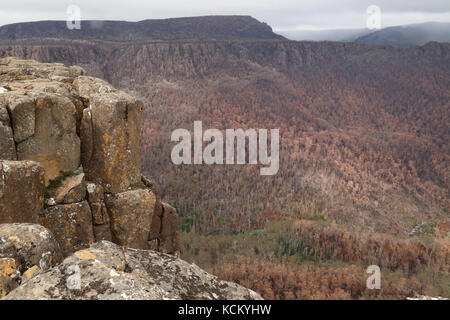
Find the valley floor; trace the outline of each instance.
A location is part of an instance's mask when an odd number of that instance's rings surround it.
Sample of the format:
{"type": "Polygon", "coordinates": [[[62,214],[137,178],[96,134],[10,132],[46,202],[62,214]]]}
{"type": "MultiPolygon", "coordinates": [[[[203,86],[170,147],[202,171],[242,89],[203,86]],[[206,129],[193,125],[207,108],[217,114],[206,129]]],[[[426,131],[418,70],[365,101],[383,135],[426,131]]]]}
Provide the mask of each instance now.
{"type": "Polygon", "coordinates": [[[189,262],[193,262],[222,279],[235,282],[254,290],[267,299],[403,299],[420,295],[450,297],[450,263],[450,249],[448,236],[437,237],[429,234],[422,234],[403,239],[395,239],[390,236],[381,234],[360,234],[347,231],[340,227],[324,221],[299,220],[268,223],[265,229],[246,233],[204,236],[193,231],[181,233],[181,257],[189,262]],[[366,286],[367,278],[371,275],[365,272],[369,265],[378,265],[381,269],[381,290],[369,290],[366,286]]]}

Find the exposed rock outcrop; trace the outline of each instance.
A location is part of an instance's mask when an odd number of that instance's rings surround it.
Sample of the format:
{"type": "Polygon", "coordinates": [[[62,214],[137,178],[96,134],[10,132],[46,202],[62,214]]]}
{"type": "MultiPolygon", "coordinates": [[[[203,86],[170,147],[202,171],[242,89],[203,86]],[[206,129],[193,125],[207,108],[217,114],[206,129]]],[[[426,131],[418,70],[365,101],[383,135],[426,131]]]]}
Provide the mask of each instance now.
{"type": "Polygon", "coordinates": [[[18,279],[20,279],[20,274],[18,270],[18,263],[15,259],[11,258],[0,258],[0,298],[4,296],[14,289],[18,286],[18,279]]]}
{"type": "Polygon", "coordinates": [[[65,256],[66,256],[75,251],[89,246],[95,242],[94,236],[91,211],[87,201],[82,201],[84,202],[52,206],[46,209],[39,219],[39,223],[53,232],[61,247],[65,256]]]}
{"type": "Polygon", "coordinates": [[[56,94],[45,92],[46,93],[17,90],[4,94],[4,99],[11,116],[11,120],[17,152],[17,160],[23,160],[28,159],[40,162],[45,168],[46,182],[57,177],[60,171],[73,171],[78,168],[80,161],[80,140],[76,133],[76,123],[75,119],[76,111],[75,107],[69,98],[56,94]]]}
{"type": "Polygon", "coordinates": [[[176,210],[171,211],[164,217],[161,203],[157,197],[141,179],[141,133],[143,102],[115,89],[105,81],[86,76],[84,70],[78,67],[65,67],[61,64],[45,64],[34,61],[6,58],[0,60],[0,133],[0,159],[21,161],[0,161],[0,223],[26,222],[39,223],[51,230],[66,256],[99,240],[110,240],[127,247],[161,250],[167,253],[175,253],[177,249],[176,232],[176,210]]]}
{"type": "MultiPolygon", "coordinates": [[[[52,233],[41,225],[24,223],[25,224],[15,224],[0,224],[0,238],[11,243],[14,248],[17,255],[17,258],[20,263],[20,268],[23,272],[37,264],[44,271],[62,261],[62,254],[58,243],[52,233]]],[[[2,257],[15,257],[9,252],[1,252],[2,257]]]]}
{"type": "MultiPolygon", "coordinates": [[[[43,204],[45,184],[44,183],[44,169],[39,163],[32,161],[8,161],[0,160],[0,223],[21,223],[23,222],[36,223],[38,219],[38,214],[41,213],[43,204]]],[[[0,141],[4,138],[0,135],[0,141]]]]}
{"type": "Polygon", "coordinates": [[[48,270],[62,261],[62,253],[56,240],[50,232],[42,226],[34,224],[0,224],[0,298],[4,296],[13,289],[40,273],[48,270]]]}
{"type": "Polygon", "coordinates": [[[158,250],[165,253],[172,253],[176,251],[178,247],[179,243],[178,232],[177,234],[178,218],[175,208],[166,203],[162,203],[162,207],[161,226],[160,233],[158,237],[159,241],[159,245],[158,250]]]}
{"type": "Polygon", "coordinates": [[[197,267],[173,256],[151,251],[124,248],[107,241],[103,241],[93,245],[88,249],[78,251],[64,260],[61,264],[45,273],[39,274],[6,296],[4,300],[25,299],[51,299],[60,300],[65,299],[82,300],[99,299],[104,300],[115,299],[119,300],[180,299],[262,299],[258,294],[237,284],[221,281],[197,267]]]}
{"type": "Polygon", "coordinates": [[[89,183],[87,186],[88,201],[91,209],[92,215],[93,225],[94,237],[96,241],[105,240],[112,241],[112,236],[109,216],[104,199],[104,192],[102,186],[94,183],[89,183]]]}
{"type": "Polygon", "coordinates": [[[36,62],[7,58],[0,61],[0,152],[0,182],[0,296],[9,299],[260,299],[256,293],[235,284],[223,282],[195,266],[164,253],[175,254],[178,248],[177,217],[176,209],[160,201],[151,189],[152,181],[140,175],[142,102],[115,89],[102,80],[84,76],[84,71],[77,67],[67,68],[59,64],[41,64],[36,62]],[[162,252],[146,251],[136,249],[150,249],[162,252]],[[40,224],[17,224],[27,222],[40,224]]]}
{"type": "Polygon", "coordinates": [[[140,171],[141,161],[140,157],[142,116],[143,105],[141,101],[135,99],[122,92],[116,90],[104,81],[88,77],[79,77],[73,82],[80,96],[84,96],[90,105],[83,112],[80,134],[82,141],[82,163],[88,180],[101,184],[106,192],[116,193],[124,191],[129,187],[140,182],[140,171]]]}
{"type": "Polygon", "coordinates": [[[0,137],[2,137],[0,140],[0,158],[7,160],[16,160],[16,153],[14,141],[9,115],[7,110],[5,106],[0,102],[0,137]]]}
{"type": "MultiPolygon", "coordinates": [[[[15,159],[20,160],[34,160],[39,162],[44,166],[46,182],[58,176],[60,171],[72,171],[78,168],[80,160],[80,140],[76,131],[76,120],[77,110],[73,102],[75,98],[71,92],[71,81],[84,72],[81,68],[67,68],[60,64],[43,64],[32,61],[7,58],[0,61],[1,74],[0,79],[1,86],[6,89],[0,96],[0,109],[6,108],[9,116],[9,122],[15,146],[15,159]]],[[[0,159],[8,159],[1,154],[0,159]]],[[[4,120],[3,125],[8,122],[4,120]]],[[[2,140],[2,145],[6,144],[2,140]]]]}
{"type": "Polygon", "coordinates": [[[132,244],[134,248],[144,249],[148,249],[148,241],[151,228],[151,224],[154,213],[155,204],[157,200],[155,195],[149,190],[139,189],[124,192],[114,195],[107,195],[106,199],[106,203],[111,221],[112,236],[115,243],[128,247],[132,244]]]}

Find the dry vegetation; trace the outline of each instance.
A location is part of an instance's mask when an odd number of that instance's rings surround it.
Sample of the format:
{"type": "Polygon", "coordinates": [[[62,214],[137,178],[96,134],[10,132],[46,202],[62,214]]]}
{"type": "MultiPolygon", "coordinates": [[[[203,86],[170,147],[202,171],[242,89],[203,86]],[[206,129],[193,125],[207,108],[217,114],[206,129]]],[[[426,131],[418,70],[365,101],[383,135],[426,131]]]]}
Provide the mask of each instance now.
{"type": "Polygon", "coordinates": [[[413,274],[425,267],[436,273],[441,272],[450,273],[450,239],[434,239],[430,241],[415,238],[411,239],[397,239],[385,234],[352,233],[335,227],[318,225],[310,221],[296,221],[293,225],[292,229],[286,236],[285,244],[287,252],[295,251],[310,250],[312,255],[320,261],[337,260],[365,265],[377,265],[384,269],[392,271],[402,270],[406,274],[413,274]]]}
{"type": "Polygon", "coordinates": [[[235,281],[260,293],[267,299],[403,299],[417,294],[450,296],[450,251],[449,238],[437,238],[431,235],[400,239],[381,234],[367,234],[350,232],[323,221],[298,220],[269,223],[265,229],[234,235],[220,235],[202,236],[193,232],[183,234],[181,251],[182,257],[203,267],[225,280],[235,281]],[[381,290],[366,290],[367,267],[373,264],[380,266],[382,273],[382,281],[381,290]]]}
{"type": "MultiPolygon", "coordinates": [[[[310,47],[312,51],[323,50],[328,62],[311,60],[307,66],[288,58],[286,67],[275,65],[279,54],[296,55],[294,48],[273,47],[274,52],[260,44],[252,46],[243,44],[244,50],[254,51],[253,64],[238,59],[225,62],[220,54],[224,48],[204,48],[212,51],[203,64],[183,65],[171,75],[146,76],[138,73],[145,85],[133,87],[149,101],[144,130],[144,171],[153,177],[169,201],[177,200],[180,213],[195,225],[196,230],[205,233],[219,233],[240,232],[262,227],[266,221],[282,216],[319,214],[355,229],[399,235],[408,234],[416,223],[431,221],[447,221],[450,208],[448,192],[450,164],[449,147],[449,66],[444,64],[445,59],[435,56],[414,56],[391,49],[380,50],[375,56],[354,47],[346,57],[326,53],[332,48],[310,47]],[[204,128],[280,128],[281,138],[280,171],[275,177],[261,177],[254,167],[176,166],[170,162],[170,134],[174,128],[192,129],[194,120],[202,120],[204,128]],[[204,74],[183,76],[184,69],[204,74]]],[[[314,59],[322,57],[315,52],[314,59]]],[[[153,50],[147,47],[142,53],[153,50]]]]}
{"type": "Polygon", "coordinates": [[[155,179],[159,192],[176,206],[182,218],[181,228],[184,232],[182,257],[196,263],[223,278],[241,283],[261,293],[265,298],[286,299],[400,299],[417,294],[450,296],[449,270],[450,262],[448,231],[438,227],[448,224],[450,207],[448,192],[450,164],[449,147],[449,69],[447,48],[442,52],[444,59],[435,52],[409,53],[380,48],[378,52],[360,52],[356,49],[345,57],[329,54],[325,45],[309,48],[314,52],[309,63],[288,58],[296,55],[295,49],[253,45],[253,63],[237,60],[223,62],[222,57],[205,61],[205,69],[187,69],[202,76],[182,76],[184,68],[148,81],[140,91],[150,102],[144,128],[144,170],[155,179]],[[168,158],[172,145],[168,138],[174,128],[192,129],[194,120],[202,120],[204,128],[279,128],[281,133],[280,172],[274,177],[260,177],[256,167],[198,166],[173,166],[168,158]],[[366,268],[373,263],[379,265],[383,272],[382,291],[365,290],[366,268]],[[408,234],[419,226],[418,235],[408,239],[408,234]]]}
{"type": "Polygon", "coordinates": [[[225,264],[212,271],[223,279],[236,282],[257,291],[266,299],[288,299],[292,300],[299,299],[304,300],[321,299],[339,300],[356,299],[402,299],[420,294],[429,295],[437,294],[431,286],[424,285],[414,278],[398,277],[392,280],[382,278],[381,290],[367,290],[366,285],[367,275],[364,268],[354,265],[343,267],[317,267],[308,265],[294,268],[268,262],[243,260],[236,263],[225,264]]]}
{"type": "Polygon", "coordinates": [[[0,47],[0,54],[83,65],[91,74],[105,78],[117,87],[142,97],[147,101],[143,137],[143,171],[154,180],[157,193],[176,206],[181,217],[182,241],[182,257],[212,271],[224,278],[242,283],[262,293],[266,298],[299,299],[324,298],[402,298],[418,293],[449,296],[449,227],[450,117],[450,45],[436,43],[414,48],[368,47],[360,44],[291,42],[287,41],[195,41],[115,43],[82,41],[76,43],[52,40],[50,47],[33,42],[6,43],[0,47]],[[174,166],[170,160],[172,130],[179,128],[192,129],[194,120],[202,120],[204,128],[279,128],[281,135],[280,170],[276,176],[260,177],[258,168],[249,166],[174,166]],[[365,291],[365,268],[370,264],[380,264],[383,272],[383,289],[377,293],[365,291]],[[407,238],[413,229],[416,236],[407,238]]]}

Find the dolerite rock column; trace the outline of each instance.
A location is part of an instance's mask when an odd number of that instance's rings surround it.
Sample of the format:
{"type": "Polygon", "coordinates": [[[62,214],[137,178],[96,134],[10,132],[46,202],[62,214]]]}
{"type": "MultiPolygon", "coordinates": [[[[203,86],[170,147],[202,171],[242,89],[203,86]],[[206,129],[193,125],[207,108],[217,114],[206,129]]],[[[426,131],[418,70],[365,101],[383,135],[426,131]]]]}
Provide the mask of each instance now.
{"type": "Polygon", "coordinates": [[[141,132],[143,112],[143,102],[114,88],[103,80],[86,76],[84,70],[78,67],[66,67],[61,64],[45,64],[34,61],[6,58],[0,60],[0,160],[0,202],[0,223],[26,222],[39,223],[52,231],[65,256],[101,240],[111,240],[118,244],[134,248],[160,250],[166,253],[176,253],[178,246],[176,210],[168,205],[163,205],[152,191],[147,179],[141,175],[141,132]]]}

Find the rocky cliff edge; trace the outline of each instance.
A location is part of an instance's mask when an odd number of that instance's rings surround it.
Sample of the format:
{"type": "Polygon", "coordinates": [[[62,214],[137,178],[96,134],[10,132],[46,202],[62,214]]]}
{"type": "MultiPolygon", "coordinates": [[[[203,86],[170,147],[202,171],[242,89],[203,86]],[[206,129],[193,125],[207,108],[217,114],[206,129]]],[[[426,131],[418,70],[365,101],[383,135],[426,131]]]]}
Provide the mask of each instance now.
{"type": "Polygon", "coordinates": [[[175,208],[161,201],[151,189],[151,181],[141,174],[141,131],[143,112],[143,102],[114,88],[105,81],[87,76],[82,68],[11,58],[0,59],[0,297],[16,289],[6,296],[11,299],[22,298],[134,298],[138,299],[177,298],[238,298],[227,290],[245,292],[242,298],[250,298],[258,296],[239,286],[221,284],[196,267],[164,254],[176,254],[178,249],[177,216],[175,208]],[[87,287],[76,294],[69,289],[63,291],[55,281],[63,281],[67,264],[90,269],[87,287]],[[121,289],[109,288],[100,282],[110,277],[111,283],[119,272],[118,280],[123,281],[121,289]],[[124,283],[129,280],[137,281],[139,290],[131,292],[124,283]],[[210,284],[193,289],[204,279],[210,284]],[[88,287],[95,282],[101,287],[88,287]],[[137,267],[145,264],[144,270],[137,267]],[[24,241],[20,236],[28,236],[24,241]],[[93,258],[84,259],[85,255],[93,258]]]}

